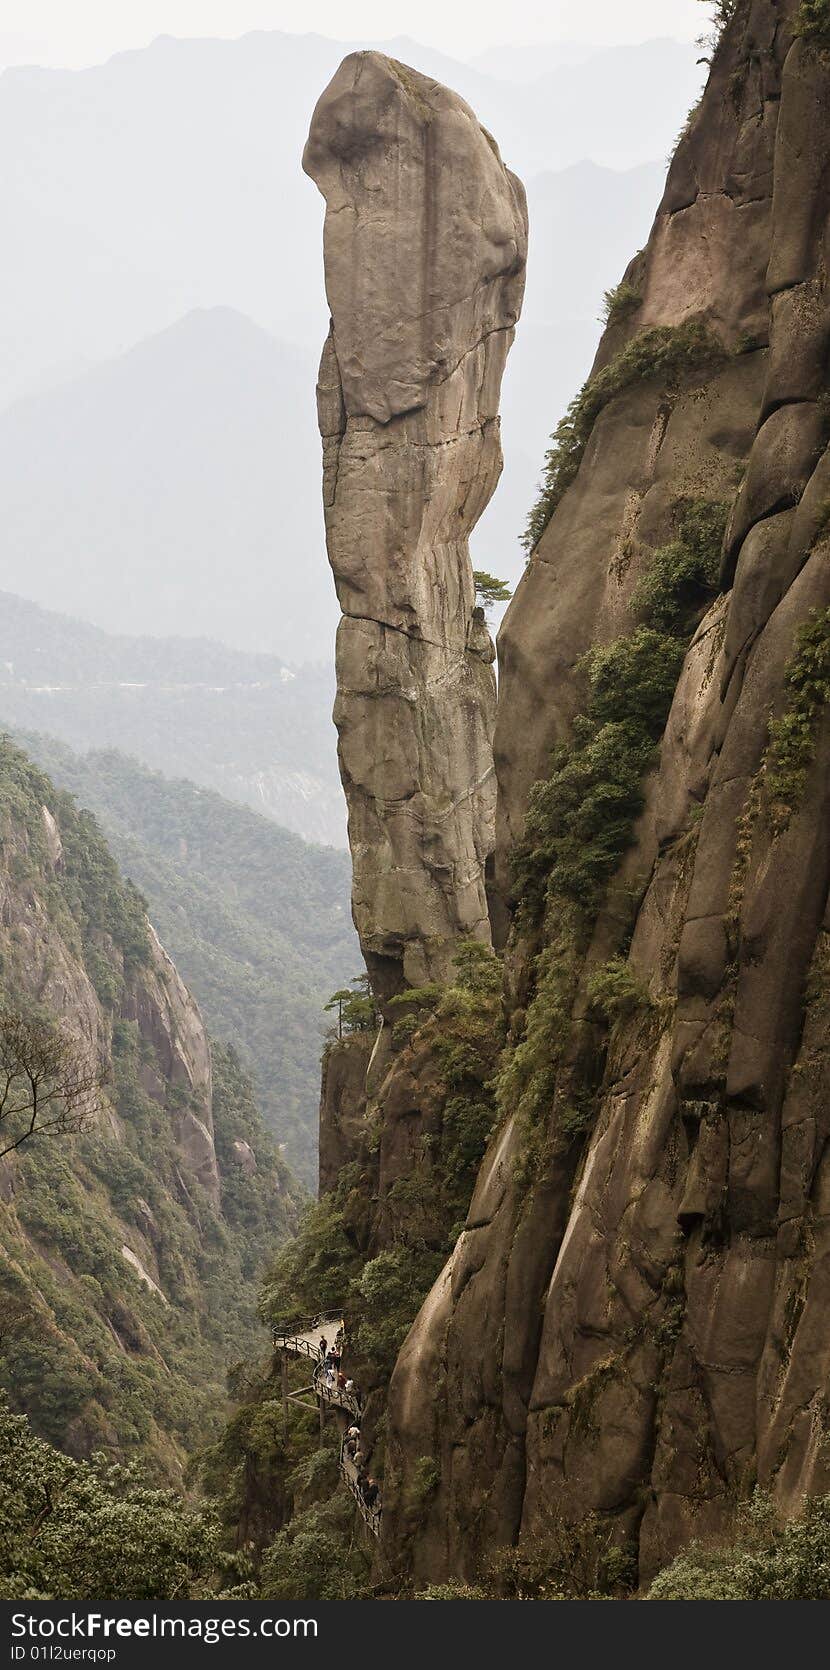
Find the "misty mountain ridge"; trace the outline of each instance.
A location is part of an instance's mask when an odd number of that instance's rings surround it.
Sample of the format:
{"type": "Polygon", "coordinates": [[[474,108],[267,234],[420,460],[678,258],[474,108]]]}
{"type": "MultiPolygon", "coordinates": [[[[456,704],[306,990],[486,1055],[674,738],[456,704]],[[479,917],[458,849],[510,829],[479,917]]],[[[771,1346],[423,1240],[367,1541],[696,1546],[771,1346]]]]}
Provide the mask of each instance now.
{"type": "Polygon", "coordinates": [[[0,724],[51,733],[76,750],[118,749],[173,777],[182,776],[269,817],[307,839],[341,847],[346,844],[345,807],[339,778],[331,713],[335,680],[329,664],[289,668],[277,657],[247,654],[206,639],[159,639],[109,635],[100,629],[4,592],[0,594],[0,724]]]}
{"type": "Polygon", "coordinates": [[[173,688],[193,686],[219,689],[230,684],[287,683],[298,674],[277,656],[239,651],[210,638],[133,636],[110,634],[95,625],[43,607],[3,590],[0,594],[0,646],[11,651],[19,641],[18,659],[1,662],[6,686],[10,681],[33,688],[54,689],[79,683],[136,687],[145,682],[159,682],[173,688]]]}
{"type": "Polygon", "coordinates": [[[260,31],[233,41],[160,39],[84,71],[10,67],[0,78],[0,140],[14,164],[0,183],[0,202],[8,245],[17,253],[0,274],[0,385],[10,398],[49,374],[116,354],[196,307],[229,303],[275,334],[318,350],[326,325],[326,306],[316,258],[323,206],[298,164],[316,98],[347,51],[374,44],[456,88],[498,136],[503,156],[525,178],[590,157],[617,170],[665,155],[702,80],[694,46],[664,40],[601,52],[585,63],[557,67],[527,86],[499,79],[407,39],[350,43],[260,31]]]}
{"type": "Polygon", "coordinates": [[[337,613],[323,543],[313,377],[302,356],[229,307],[193,312],[122,356],[0,413],[0,515],[4,542],[3,583],[7,588],[116,632],[219,637],[252,651],[275,651],[297,663],[331,656],[337,613]]]}
{"type": "MultiPolygon", "coordinates": [[[[331,661],[338,614],[324,547],[314,391],[319,346],[281,342],[234,308],[197,308],[113,360],[16,402],[0,415],[0,525],[3,535],[2,585],[49,607],[82,616],[110,632],[205,636],[292,662],[331,661]]],[[[516,583],[524,563],[518,540],[535,488],[553,411],[562,411],[590,368],[605,280],[623,268],[634,235],[645,237],[663,166],[656,162],[617,174],[585,160],[562,172],[541,174],[528,186],[536,253],[528,284],[525,318],[505,379],[503,404],[505,469],[499,493],[473,536],[477,564],[516,583]],[[563,244],[576,252],[567,264],[559,257],[563,244]]],[[[71,736],[74,744],[122,739],[71,736]]],[[[147,757],[134,737],[123,744],[147,757]]]]}

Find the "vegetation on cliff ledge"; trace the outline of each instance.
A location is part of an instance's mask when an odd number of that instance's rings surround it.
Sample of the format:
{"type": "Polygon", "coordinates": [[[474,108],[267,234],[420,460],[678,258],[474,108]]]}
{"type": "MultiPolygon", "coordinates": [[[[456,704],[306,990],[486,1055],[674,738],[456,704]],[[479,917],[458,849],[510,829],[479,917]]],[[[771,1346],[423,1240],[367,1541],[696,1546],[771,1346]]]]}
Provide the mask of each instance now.
{"type": "Polygon", "coordinates": [[[716,594],[727,507],[722,501],[681,498],[674,507],[675,537],[655,552],[632,596],[632,608],[648,626],[681,640],[685,648],[699,618],[716,594]]]}
{"type": "Polygon", "coordinates": [[[610,877],[628,845],[634,821],[642,806],[642,780],[664,726],[684,655],[683,643],[669,635],[641,625],[629,636],[589,652],[578,669],[587,679],[588,693],[584,711],[574,722],[571,740],[555,748],[551,775],[531,791],[524,834],[514,856],[514,883],[523,914],[537,915],[551,892],[575,902],[589,916],[595,915],[610,877]]]}
{"type": "MultiPolygon", "coordinates": [[[[647,994],[626,990],[618,957],[606,966],[600,988],[586,994],[584,1025],[590,1029],[590,1047],[579,1051],[573,1016],[582,963],[596,918],[631,840],[643,803],[645,778],[656,757],[688,643],[702,614],[714,596],[727,508],[722,502],[682,498],[675,504],[673,538],[654,553],[630,601],[639,621],[630,633],[587,653],[577,669],[585,681],[586,699],[567,740],[554,747],[550,777],[536,784],[530,793],[524,833],[513,854],[513,881],[519,931],[542,936],[533,960],[533,994],[526,1011],[518,1010],[512,1021],[513,1046],[506,1051],[498,1082],[499,1109],[517,1114],[523,1134],[523,1164],[535,1165],[555,1129],[554,1141],[566,1146],[591,1127],[605,1037],[626,1003],[630,1013],[648,1010],[647,994]],[[573,1058],[568,1073],[560,1072],[567,1053],[573,1058]]],[[[618,952],[625,949],[625,923],[620,923],[618,952]]]]}
{"type": "Polygon", "coordinates": [[[804,796],[809,768],[815,756],[819,722],[830,701],[830,609],[813,611],[797,632],[793,652],[785,673],[785,704],[781,714],[770,721],[768,746],[764,758],[761,779],[762,798],[773,830],[778,834],[786,827],[792,814],[804,796]]]}
{"type": "Polygon", "coordinates": [[[529,555],[534,551],[565,492],[575,479],[598,416],[618,395],[641,382],[658,378],[672,391],[691,373],[713,369],[728,356],[722,346],[700,319],[693,319],[677,327],[655,326],[637,333],[608,364],[590,378],[572,402],[553,435],[551,447],[546,455],[543,482],[540,495],[530,514],[521,542],[529,555]]]}
{"type": "Polygon", "coordinates": [[[780,1523],[770,1498],[758,1492],[740,1508],[735,1539],[728,1545],[690,1545],[653,1581],[647,1599],[654,1600],[816,1601],[830,1599],[830,1496],[804,1500],[802,1515],[788,1523],[780,1523]]]}
{"type": "Polygon", "coordinates": [[[796,23],[796,31],[804,39],[818,47],[830,47],[830,0],[802,0],[796,23]]]}
{"type": "Polygon", "coordinates": [[[604,292],[601,322],[606,326],[621,323],[628,319],[638,310],[642,303],[642,295],[637,286],[624,280],[604,292]]]}
{"type": "Polygon", "coordinates": [[[590,650],[576,669],[585,681],[586,699],[572,726],[571,737],[554,748],[550,775],[531,789],[524,834],[513,855],[514,893],[522,919],[536,920],[552,895],[572,901],[592,921],[631,838],[634,822],[643,805],[643,781],[664,728],[688,644],[698,620],[714,596],[727,507],[721,501],[680,499],[674,508],[674,538],[654,553],[630,602],[640,620],[631,633],[590,650]]]}

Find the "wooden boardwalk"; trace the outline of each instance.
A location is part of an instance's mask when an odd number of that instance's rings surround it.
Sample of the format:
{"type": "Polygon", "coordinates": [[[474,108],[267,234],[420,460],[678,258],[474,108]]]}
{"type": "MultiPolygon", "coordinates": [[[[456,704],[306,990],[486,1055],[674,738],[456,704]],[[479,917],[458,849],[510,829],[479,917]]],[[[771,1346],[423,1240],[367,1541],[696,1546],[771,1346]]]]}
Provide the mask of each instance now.
{"type": "MultiPolygon", "coordinates": [[[[355,1394],[338,1385],[336,1373],[333,1377],[327,1372],[321,1349],[322,1342],[330,1349],[345,1333],[345,1320],[341,1313],[335,1312],[307,1318],[275,1331],[273,1337],[275,1350],[282,1352],[285,1366],[285,1357],[291,1355],[308,1360],[314,1364],[311,1387],[321,1411],[326,1407],[332,1407],[343,1419],[339,1460],[340,1475],[353,1497],[364,1523],[375,1538],[380,1537],[382,1505],[368,1506],[360,1488],[358,1470],[346,1449],[346,1423],[359,1425],[363,1411],[361,1403],[355,1394]]],[[[288,1393],[284,1365],[283,1378],[283,1397],[286,1407],[289,1400],[302,1401],[302,1393],[288,1393]]]]}

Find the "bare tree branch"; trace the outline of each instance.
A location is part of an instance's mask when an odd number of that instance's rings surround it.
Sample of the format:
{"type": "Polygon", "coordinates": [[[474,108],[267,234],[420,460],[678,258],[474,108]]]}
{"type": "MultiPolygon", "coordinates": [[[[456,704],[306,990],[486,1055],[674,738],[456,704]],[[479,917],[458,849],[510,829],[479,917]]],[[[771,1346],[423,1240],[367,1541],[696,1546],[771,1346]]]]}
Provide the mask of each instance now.
{"type": "Polygon", "coordinates": [[[7,1008],[0,1010],[0,1158],[17,1149],[36,1135],[77,1135],[89,1126],[100,1109],[105,1080],[97,1054],[83,1052],[65,1028],[47,1016],[7,1008]]]}

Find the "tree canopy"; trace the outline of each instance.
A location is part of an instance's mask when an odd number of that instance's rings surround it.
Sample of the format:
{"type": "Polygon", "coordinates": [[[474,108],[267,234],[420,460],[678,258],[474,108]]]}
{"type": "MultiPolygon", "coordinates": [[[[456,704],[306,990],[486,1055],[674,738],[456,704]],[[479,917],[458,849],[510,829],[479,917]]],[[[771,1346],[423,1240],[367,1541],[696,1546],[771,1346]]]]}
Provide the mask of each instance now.
{"type": "Polygon", "coordinates": [[[0,1474],[5,1482],[0,1497],[0,1580],[5,1598],[95,1600],[193,1598],[212,1591],[219,1561],[219,1524],[211,1512],[190,1513],[175,1492],[147,1488],[135,1466],[114,1465],[101,1456],[90,1462],[76,1462],[33,1435],[25,1417],[11,1414],[0,1398],[0,1474]]]}
{"type": "Polygon", "coordinates": [[[371,1031],[376,1029],[379,1023],[378,1010],[370,990],[369,977],[366,973],[353,977],[351,984],[356,990],[346,987],[336,990],[324,1006],[326,1012],[337,1011],[338,1036],[357,1031],[371,1031]]]}
{"type": "Polygon", "coordinates": [[[473,574],[477,604],[486,610],[496,603],[508,602],[512,596],[512,591],[506,582],[484,571],[475,570],[473,574]]]}

